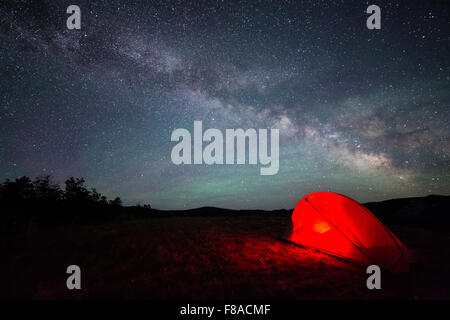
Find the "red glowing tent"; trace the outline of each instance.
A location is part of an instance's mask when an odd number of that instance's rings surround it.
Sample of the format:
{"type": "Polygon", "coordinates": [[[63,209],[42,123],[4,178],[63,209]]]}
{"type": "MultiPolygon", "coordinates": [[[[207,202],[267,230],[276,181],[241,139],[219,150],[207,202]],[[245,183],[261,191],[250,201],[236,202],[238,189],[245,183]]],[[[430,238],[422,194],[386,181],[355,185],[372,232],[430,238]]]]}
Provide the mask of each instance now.
{"type": "Polygon", "coordinates": [[[302,246],[314,248],[327,253],[367,265],[374,264],[393,272],[407,271],[409,265],[406,248],[394,234],[384,225],[367,209],[357,202],[345,196],[329,192],[318,192],[309,195],[300,200],[295,208],[292,216],[293,230],[289,240],[302,246]]]}

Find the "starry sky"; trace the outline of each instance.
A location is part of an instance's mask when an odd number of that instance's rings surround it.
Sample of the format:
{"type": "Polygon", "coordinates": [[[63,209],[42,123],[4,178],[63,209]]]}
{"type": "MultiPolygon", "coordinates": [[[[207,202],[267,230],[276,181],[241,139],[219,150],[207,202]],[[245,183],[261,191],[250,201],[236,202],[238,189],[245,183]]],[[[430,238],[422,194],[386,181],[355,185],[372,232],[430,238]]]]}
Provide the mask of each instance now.
{"type": "Polygon", "coordinates": [[[361,202],[433,194],[450,194],[450,6],[444,1],[239,1],[17,1],[1,0],[0,12],[0,179],[30,176],[50,175],[61,184],[68,176],[84,177],[88,185],[111,197],[120,196],[125,204],[148,203],[159,209],[179,209],[206,206],[270,209],[291,208],[306,194],[317,191],[331,191],[344,194],[361,202]],[[280,132],[280,167],[277,175],[261,177],[258,165],[174,165],[169,157],[175,144],[170,138],[175,128],[185,128],[193,132],[193,120],[203,120],[203,128],[278,128],[280,132]],[[368,30],[366,8],[372,4],[380,5],[382,12],[382,30],[368,30]],[[81,30],[68,30],[66,9],[71,3],[81,7],[81,30]]]}

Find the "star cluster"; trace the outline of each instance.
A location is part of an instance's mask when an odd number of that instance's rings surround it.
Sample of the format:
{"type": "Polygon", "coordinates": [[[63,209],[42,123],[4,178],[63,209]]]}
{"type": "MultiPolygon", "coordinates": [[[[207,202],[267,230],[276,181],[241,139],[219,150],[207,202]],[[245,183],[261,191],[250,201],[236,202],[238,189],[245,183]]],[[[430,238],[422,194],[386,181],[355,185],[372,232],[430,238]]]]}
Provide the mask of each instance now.
{"type": "Polygon", "coordinates": [[[88,183],[109,196],[119,195],[127,204],[148,203],[161,209],[213,206],[233,208],[291,208],[305,194],[316,191],[331,191],[345,194],[362,202],[400,197],[450,193],[450,33],[448,5],[440,1],[376,1],[382,11],[382,30],[368,30],[366,8],[372,3],[361,1],[167,1],[1,1],[0,10],[0,179],[51,174],[59,183],[69,176],[83,176],[88,183]],[[280,170],[276,176],[260,176],[256,166],[174,165],[171,161],[171,132],[177,128],[193,129],[193,120],[202,120],[204,128],[280,128],[280,170]],[[81,30],[68,30],[66,7],[77,4],[82,11],[81,30]]]}

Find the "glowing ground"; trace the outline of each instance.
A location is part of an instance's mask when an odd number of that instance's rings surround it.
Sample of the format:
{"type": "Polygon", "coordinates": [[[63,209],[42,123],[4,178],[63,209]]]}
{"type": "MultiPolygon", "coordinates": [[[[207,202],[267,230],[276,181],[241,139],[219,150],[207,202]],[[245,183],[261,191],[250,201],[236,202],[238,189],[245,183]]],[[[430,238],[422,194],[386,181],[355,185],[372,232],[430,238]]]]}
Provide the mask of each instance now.
{"type": "Polygon", "coordinates": [[[450,234],[431,230],[408,228],[392,228],[399,238],[415,252],[417,264],[415,271],[406,276],[394,277],[383,273],[381,291],[369,291],[365,284],[366,276],[364,268],[315,251],[302,248],[281,240],[286,237],[291,226],[289,214],[268,214],[188,217],[176,216],[141,219],[98,225],[81,225],[68,227],[36,228],[29,237],[10,237],[2,240],[2,251],[6,253],[1,264],[1,296],[27,298],[72,298],[76,299],[107,298],[198,299],[345,299],[448,298],[450,259],[441,252],[449,252],[450,234]],[[79,264],[82,272],[82,291],[68,291],[65,286],[66,277],[65,268],[71,264],[79,264]]]}

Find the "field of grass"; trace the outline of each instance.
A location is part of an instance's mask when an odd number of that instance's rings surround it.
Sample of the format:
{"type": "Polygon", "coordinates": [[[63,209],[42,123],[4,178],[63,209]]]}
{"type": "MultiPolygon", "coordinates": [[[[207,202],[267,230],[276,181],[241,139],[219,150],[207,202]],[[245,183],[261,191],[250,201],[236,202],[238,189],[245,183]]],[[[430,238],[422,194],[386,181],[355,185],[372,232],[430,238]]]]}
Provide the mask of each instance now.
{"type": "Polygon", "coordinates": [[[450,276],[446,274],[450,269],[450,233],[425,229],[401,227],[391,228],[414,253],[416,262],[413,271],[407,275],[397,276],[382,273],[382,289],[371,291],[366,288],[366,275],[363,267],[311,250],[299,247],[282,240],[287,236],[291,227],[289,214],[262,213],[201,216],[172,215],[114,221],[102,224],[78,225],[52,227],[35,225],[27,234],[1,237],[2,261],[0,267],[0,294],[2,298],[61,299],[89,299],[112,298],[144,299],[408,299],[449,298],[450,276]],[[66,287],[66,267],[72,264],[80,265],[82,273],[82,290],[69,291],[66,287]]]}

